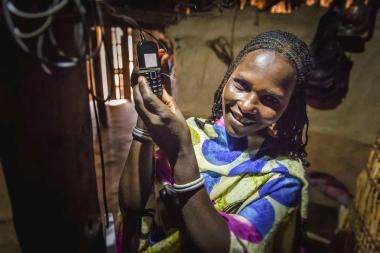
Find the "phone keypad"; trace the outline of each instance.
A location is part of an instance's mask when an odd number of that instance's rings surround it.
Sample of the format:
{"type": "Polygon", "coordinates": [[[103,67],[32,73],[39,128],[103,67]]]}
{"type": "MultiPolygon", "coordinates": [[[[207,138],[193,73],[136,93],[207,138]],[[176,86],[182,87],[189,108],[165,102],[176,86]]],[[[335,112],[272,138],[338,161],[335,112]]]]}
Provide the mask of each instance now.
{"type": "Polygon", "coordinates": [[[153,71],[140,71],[140,73],[144,75],[148,81],[149,83],[149,85],[154,94],[161,98],[163,90],[163,89],[161,81],[161,75],[160,70],[156,69],[153,71]]]}

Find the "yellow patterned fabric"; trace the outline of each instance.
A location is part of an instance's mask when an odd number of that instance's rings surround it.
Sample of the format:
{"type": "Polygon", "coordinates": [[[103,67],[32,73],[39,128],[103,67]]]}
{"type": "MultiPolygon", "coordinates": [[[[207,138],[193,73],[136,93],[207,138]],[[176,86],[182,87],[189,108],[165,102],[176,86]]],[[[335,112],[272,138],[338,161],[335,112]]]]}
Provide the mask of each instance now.
{"type": "Polygon", "coordinates": [[[187,121],[190,128],[199,169],[206,182],[205,185],[210,197],[216,208],[226,220],[231,230],[231,252],[271,252],[276,249],[282,252],[293,252],[293,238],[295,233],[296,217],[306,218],[307,194],[307,183],[304,176],[304,171],[301,161],[290,159],[286,157],[272,157],[266,156],[258,158],[255,157],[257,150],[252,150],[247,147],[236,150],[229,149],[229,142],[233,141],[226,131],[222,122],[211,125],[202,120],[191,118],[187,121]],[[276,244],[281,245],[279,250],[272,242],[274,237],[282,241],[276,244]]]}
{"type": "MultiPolygon", "coordinates": [[[[299,221],[306,217],[307,195],[307,183],[304,176],[304,171],[301,161],[290,159],[286,157],[272,157],[268,156],[256,157],[257,151],[243,145],[237,149],[230,149],[229,141],[244,142],[244,140],[232,140],[226,131],[222,120],[212,125],[207,123],[202,119],[191,118],[187,120],[200,173],[205,178],[205,187],[215,207],[226,221],[230,230],[230,252],[236,253],[245,252],[296,252],[294,246],[294,239],[299,221]]],[[[143,252],[183,252],[180,243],[180,232],[172,234],[163,240],[152,244],[143,252]]],[[[157,180],[161,183],[173,183],[173,179],[168,177],[170,168],[158,160],[156,169],[158,173],[157,180]]]]}

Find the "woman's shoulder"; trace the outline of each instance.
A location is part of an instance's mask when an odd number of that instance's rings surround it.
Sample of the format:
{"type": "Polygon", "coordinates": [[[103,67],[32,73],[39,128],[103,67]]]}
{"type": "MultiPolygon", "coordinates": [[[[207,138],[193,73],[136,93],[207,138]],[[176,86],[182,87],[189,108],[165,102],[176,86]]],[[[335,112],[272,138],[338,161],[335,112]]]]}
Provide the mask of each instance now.
{"type": "Polygon", "coordinates": [[[207,125],[210,125],[210,122],[207,121],[207,119],[196,117],[190,117],[186,119],[187,124],[190,126],[195,127],[201,129],[205,129],[203,128],[207,125]]]}
{"type": "Polygon", "coordinates": [[[189,127],[191,135],[193,138],[198,139],[202,142],[203,140],[216,138],[218,137],[218,134],[215,128],[215,124],[211,123],[207,119],[195,117],[191,117],[186,120],[187,124],[189,127]]]}
{"type": "Polygon", "coordinates": [[[287,174],[298,178],[304,178],[305,176],[305,172],[303,164],[301,160],[300,159],[296,159],[285,156],[278,156],[274,157],[266,156],[268,166],[268,170],[270,170],[270,172],[275,172],[283,174],[287,174]]]}

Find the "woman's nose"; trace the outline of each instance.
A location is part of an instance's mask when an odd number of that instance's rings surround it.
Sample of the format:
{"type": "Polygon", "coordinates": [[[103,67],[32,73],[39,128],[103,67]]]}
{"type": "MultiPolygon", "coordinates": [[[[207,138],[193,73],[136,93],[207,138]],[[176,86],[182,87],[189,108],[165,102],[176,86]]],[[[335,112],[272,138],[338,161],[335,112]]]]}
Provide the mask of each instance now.
{"type": "Polygon", "coordinates": [[[254,113],[256,112],[258,103],[259,101],[257,94],[253,92],[251,92],[248,94],[240,100],[239,99],[238,105],[240,109],[242,112],[247,114],[254,113]]]}

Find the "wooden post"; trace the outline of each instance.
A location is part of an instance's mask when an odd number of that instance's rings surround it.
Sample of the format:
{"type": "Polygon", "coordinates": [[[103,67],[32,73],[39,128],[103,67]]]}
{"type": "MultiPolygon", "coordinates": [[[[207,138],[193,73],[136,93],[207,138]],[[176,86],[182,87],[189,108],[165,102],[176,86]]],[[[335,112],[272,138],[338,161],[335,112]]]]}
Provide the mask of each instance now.
{"type": "MultiPolygon", "coordinates": [[[[68,70],[54,70],[54,74],[50,76],[43,72],[39,62],[25,55],[15,43],[1,17],[0,22],[1,45],[0,52],[0,157],[3,165],[13,210],[15,226],[19,241],[24,253],[33,252],[82,252],[105,252],[100,221],[92,142],[92,132],[87,88],[81,66],[68,70]]],[[[64,48],[68,50],[73,47],[72,26],[65,20],[57,25],[57,39],[64,48]]]]}

